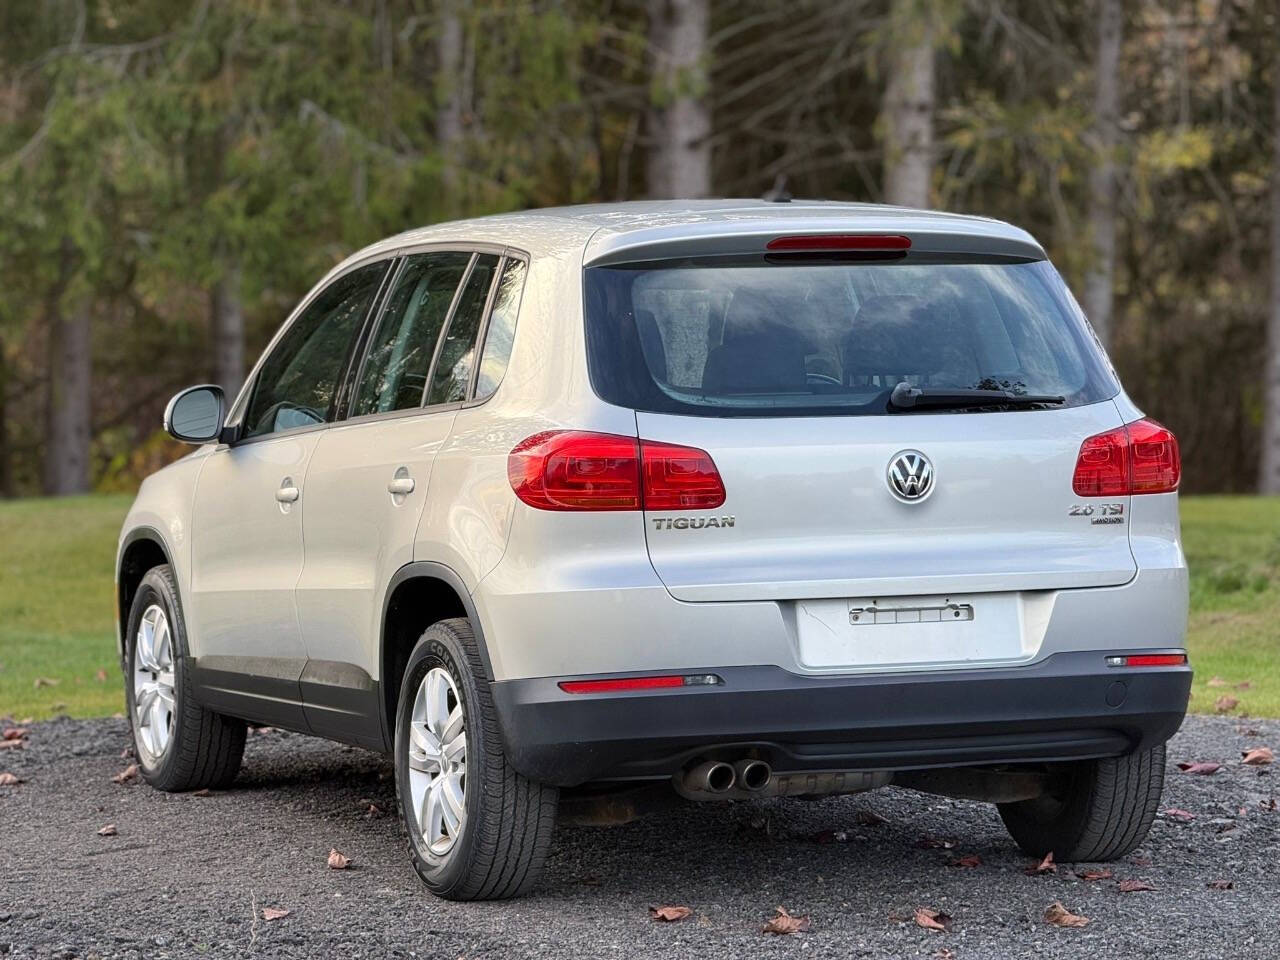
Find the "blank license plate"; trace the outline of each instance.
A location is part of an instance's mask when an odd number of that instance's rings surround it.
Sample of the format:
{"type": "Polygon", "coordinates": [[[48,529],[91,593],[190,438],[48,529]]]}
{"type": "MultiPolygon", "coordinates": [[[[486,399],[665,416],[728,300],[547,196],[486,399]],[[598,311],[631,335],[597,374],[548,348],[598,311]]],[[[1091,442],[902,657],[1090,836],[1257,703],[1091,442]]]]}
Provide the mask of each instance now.
{"type": "Polygon", "coordinates": [[[1018,593],[953,597],[875,598],[797,601],[797,629],[801,662],[808,667],[882,667],[969,664],[1017,660],[1025,657],[1022,606],[1018,593]]]}

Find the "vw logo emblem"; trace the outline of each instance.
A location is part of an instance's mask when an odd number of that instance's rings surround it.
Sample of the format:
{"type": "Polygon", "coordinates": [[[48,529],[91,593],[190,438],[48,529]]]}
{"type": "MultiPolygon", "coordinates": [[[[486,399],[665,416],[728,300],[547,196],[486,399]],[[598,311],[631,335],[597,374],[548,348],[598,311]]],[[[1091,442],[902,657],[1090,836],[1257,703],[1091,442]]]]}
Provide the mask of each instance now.
{"type": "Polygon", "coordinates": [[[932,491],[934,484],[933,465],[927,456],[917,450],[904,450],[891,457],[887,468],[886,479],[890,492],[899,500],[905,503],[918,503],[927,497],[932,491]]]}

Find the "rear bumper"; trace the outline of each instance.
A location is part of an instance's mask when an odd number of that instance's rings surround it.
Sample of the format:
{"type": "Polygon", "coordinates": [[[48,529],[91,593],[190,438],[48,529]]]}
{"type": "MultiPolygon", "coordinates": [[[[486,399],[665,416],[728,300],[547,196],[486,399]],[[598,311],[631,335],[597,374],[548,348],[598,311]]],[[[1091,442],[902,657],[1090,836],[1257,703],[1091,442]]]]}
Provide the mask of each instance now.
{"type": "Polygon", "coordinates": [[[667,777],[702,756],[733,758],[748,750],[769,761],[778,772],[813,770],[892,770],[1066,760],[1116,756],[1164,742],[1178,729],[1186,710],[1192,678],[1191,667],[1143,669],[1108,668],[1103,661],[1113,651],[1060,653],[1028,666],[850,677],[804,677],[775,666],[715,667],[680,673],[717,673],[723,685],[601,694],[564,694],[555,678],[496,681],[491,686],[510,763],[526,777],[564,787],[598,779],[667,777]]]}

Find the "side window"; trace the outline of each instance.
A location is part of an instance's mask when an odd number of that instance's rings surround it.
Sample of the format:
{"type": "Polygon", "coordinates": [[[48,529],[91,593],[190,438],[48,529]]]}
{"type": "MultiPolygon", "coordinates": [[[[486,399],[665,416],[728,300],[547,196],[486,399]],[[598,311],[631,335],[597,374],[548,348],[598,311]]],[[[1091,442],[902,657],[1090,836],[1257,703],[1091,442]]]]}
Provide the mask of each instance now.
{"type": "Polygon", "coordinates": [[[476,399],[485,399],[495,392],[505,373],[511,354],[518,311],[527,267],[523,260],[508,259],[505,265],[494,298],[494,302],[487,328],[480,362],[475,395],[476,399]]]}
{"type": "Polygon", "coordinates": [[[474,264],[467,278],[438,356],[428,397],[428,404],[448,403],[465,399],[476,351],[476,339],[499,258],[495,255],[481,254],[475,258],[474,264]]]}
{"type": "Polygon", "coordinates": [[[333,403],[351,342],[364,320],[388,265],[385,260],[353,270],[335,280],[319,294],[289,328],[265,361],[259,373],[244,421],[244,437],[251,437],[330,421],[333,415],[333,403]]]}
{"type": "Polygon", "coordinates": [[[377,328],[370,342],[351,415],[358,416],[420,407],[423,403],[431,361],[450,305],[471,257],[468,252],[421,253],[408,259],[396,280],[377,328]]]}

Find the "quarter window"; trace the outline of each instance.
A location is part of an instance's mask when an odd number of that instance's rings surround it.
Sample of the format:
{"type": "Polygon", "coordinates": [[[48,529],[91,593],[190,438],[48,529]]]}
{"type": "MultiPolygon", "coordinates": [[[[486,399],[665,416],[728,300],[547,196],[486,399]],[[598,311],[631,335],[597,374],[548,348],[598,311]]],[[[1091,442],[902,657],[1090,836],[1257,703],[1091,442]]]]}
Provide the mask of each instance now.
{"type": "Polygon", "coordinates": [[[415,408],[422,405],[431,363],[442,328],[459,283],[471,258],[469,253],[443,252],[419,254],[407,260],[396,281],[368,350],[352,415],[357,416],[415,408]]]}
{"type": "Polygon", "coordinates": [[[428,399],[429,404],[449,403],[465,399],[470,380],[476,349],[476,339],[499,258],[490,254],[480,254],[475,257],[473,266],[466,280],[437,359],[428,399]]]}
{"type": "Polygon", "coordinates": [[[487,398],[495,392],[503,377],[509,361],[513,343],[516,322],[526,271],[525,261],[509,259],[505,265],[494,296],[494,303],[488,323],[477,379],[475,398],[480,401],[487,398]]]}
{"type": "Polygon", "coordinates": [[[348,272],[328,285],[291,324],[261,367],[246,414],[244,436],[248,438],[332,421],[334,414],[334,401],[353,338],[363,324],[388,265],[382,260],[348,272]]]}

